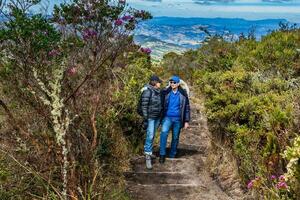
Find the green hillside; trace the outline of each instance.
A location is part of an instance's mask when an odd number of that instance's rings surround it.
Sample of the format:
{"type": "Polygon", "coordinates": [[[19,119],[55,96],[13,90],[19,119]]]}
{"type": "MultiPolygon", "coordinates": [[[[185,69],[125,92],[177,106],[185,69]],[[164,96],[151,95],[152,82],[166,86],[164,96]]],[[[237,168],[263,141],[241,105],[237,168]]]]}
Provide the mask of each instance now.
{"type": "Polygon", "coordinates": [[[300,167],[299,119],[300,56],[300,31],[286,26],[279,31],[271,33],[259,41],[249,38],[241,38],[236,42],[226,42],[220,37],[208,38],[208,43],[198,50],[185,52],[182,56],[172,53],[165,55],[162,64],[166,71],[179,74],[187,80],[192,80],[193,87],[197,88],[205,97],[205,107],[210,129],[216,139],[222,139],[225,145],[230,147],[239,165],[239,172],[246,189],[263,196],[267,199],[299,199],[300,167]]]}

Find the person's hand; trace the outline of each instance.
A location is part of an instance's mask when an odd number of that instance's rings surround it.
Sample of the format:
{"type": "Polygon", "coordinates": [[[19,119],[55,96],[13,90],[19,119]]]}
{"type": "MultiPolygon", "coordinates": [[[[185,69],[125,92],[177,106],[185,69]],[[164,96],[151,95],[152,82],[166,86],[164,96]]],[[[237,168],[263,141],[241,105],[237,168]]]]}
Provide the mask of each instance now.
{"type": "Polygon", "coordinates": [[[184,129],[188,129],[189,125],[189,123],[187,122],[185,122],[184,127],[184,129]]]}

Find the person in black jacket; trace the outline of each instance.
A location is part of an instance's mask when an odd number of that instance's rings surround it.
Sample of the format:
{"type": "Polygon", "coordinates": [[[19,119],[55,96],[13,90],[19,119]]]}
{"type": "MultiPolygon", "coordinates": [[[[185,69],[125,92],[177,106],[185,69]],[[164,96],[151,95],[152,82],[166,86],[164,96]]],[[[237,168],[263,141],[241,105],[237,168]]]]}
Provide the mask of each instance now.
{"type": "Polygon", "coordinates": [[[144,120],[147,124],[146,137],[144,148],[144,151],[146,159],[146,165],[147,169],[152,169],[152,167],[151,158],[155,158],[155,157],[152,152],[153,150],[153,142],[155,135],[155,133],[160,123],[162,107],[161,94],[160,90],[160,86],[162,82],[159,78],[158,76],[154,75],[150,77],[150,83],[145,86],[142,90],[142,94],[141,105],[142,113],[144,120]]]}
{"type": "Polygon", "coordinates": [[[177,76],[172,76],[170,80],[170,86],[162,91],[162,99],[163,107],[162,116],[163,114],[162,122],[162,126],[160,138],[160,160],[159,158],[160,163],[164,163],[165,161],[167,140],[169,131],[172,126],[172,135],[171,148],[169,156],[170,158],[174,158],[176,156],[178,143],[179,143],[179,138],[180,132],[183,127],[186,129],[188,128],[190,119],[190,108],[189,99],[186,91],[180,87],[179,82],[180,84],[180,78],[177,76]]]}

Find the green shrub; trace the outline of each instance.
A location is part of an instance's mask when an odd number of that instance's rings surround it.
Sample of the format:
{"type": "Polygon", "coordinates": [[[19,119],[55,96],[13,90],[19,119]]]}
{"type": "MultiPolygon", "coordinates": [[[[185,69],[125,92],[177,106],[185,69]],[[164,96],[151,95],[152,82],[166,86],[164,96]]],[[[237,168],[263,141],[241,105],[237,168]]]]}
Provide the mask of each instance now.
{"type": "MultiPolygon", "coordinates": [[[[190,60],[190,63],[197,63],[196,68],[192,68],[192,82],[205,96],[205,104],[209,127],[214,137],[223,138],[232,149],[238,162],[240,175],[246,186],[249,180],[259,177],[260,181],[256,180],[256,188],[262,196],[286,199],[286,198],[295,199],[299,185],[299,169],[296,163],[298,147],[294,133],[299,129],[297,118],[300,114],[296,97],[299,92],[300,35],[297,29],[285,31],[275,31],[264,37],[259,41],[243,38],[235,42],[228,42],[217,37],[211,38],[199,49],[182,56],[189,56],[184,60],[190,60]],[[292,173],[293,178],[288,181],[288,190],[282,191],[268,178],[272,175],[278,176],[284,174],[287,170],[292,173]]],[[[181,56],[175,59],[180,60],[181,56]]],[[[173,61],[169,59],[169,64],[173,61]]]]}

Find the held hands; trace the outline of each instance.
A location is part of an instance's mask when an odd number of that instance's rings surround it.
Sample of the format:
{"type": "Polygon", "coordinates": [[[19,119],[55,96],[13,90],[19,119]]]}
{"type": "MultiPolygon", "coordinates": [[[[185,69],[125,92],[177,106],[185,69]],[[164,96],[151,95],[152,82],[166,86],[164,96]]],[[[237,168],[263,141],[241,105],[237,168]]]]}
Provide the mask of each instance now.
{"type": "Polygon", "coordinates": [[[184,124],[184,129],[188,129],[189,125],[188,121],[187,123],[186,121],[184,124]]]}

